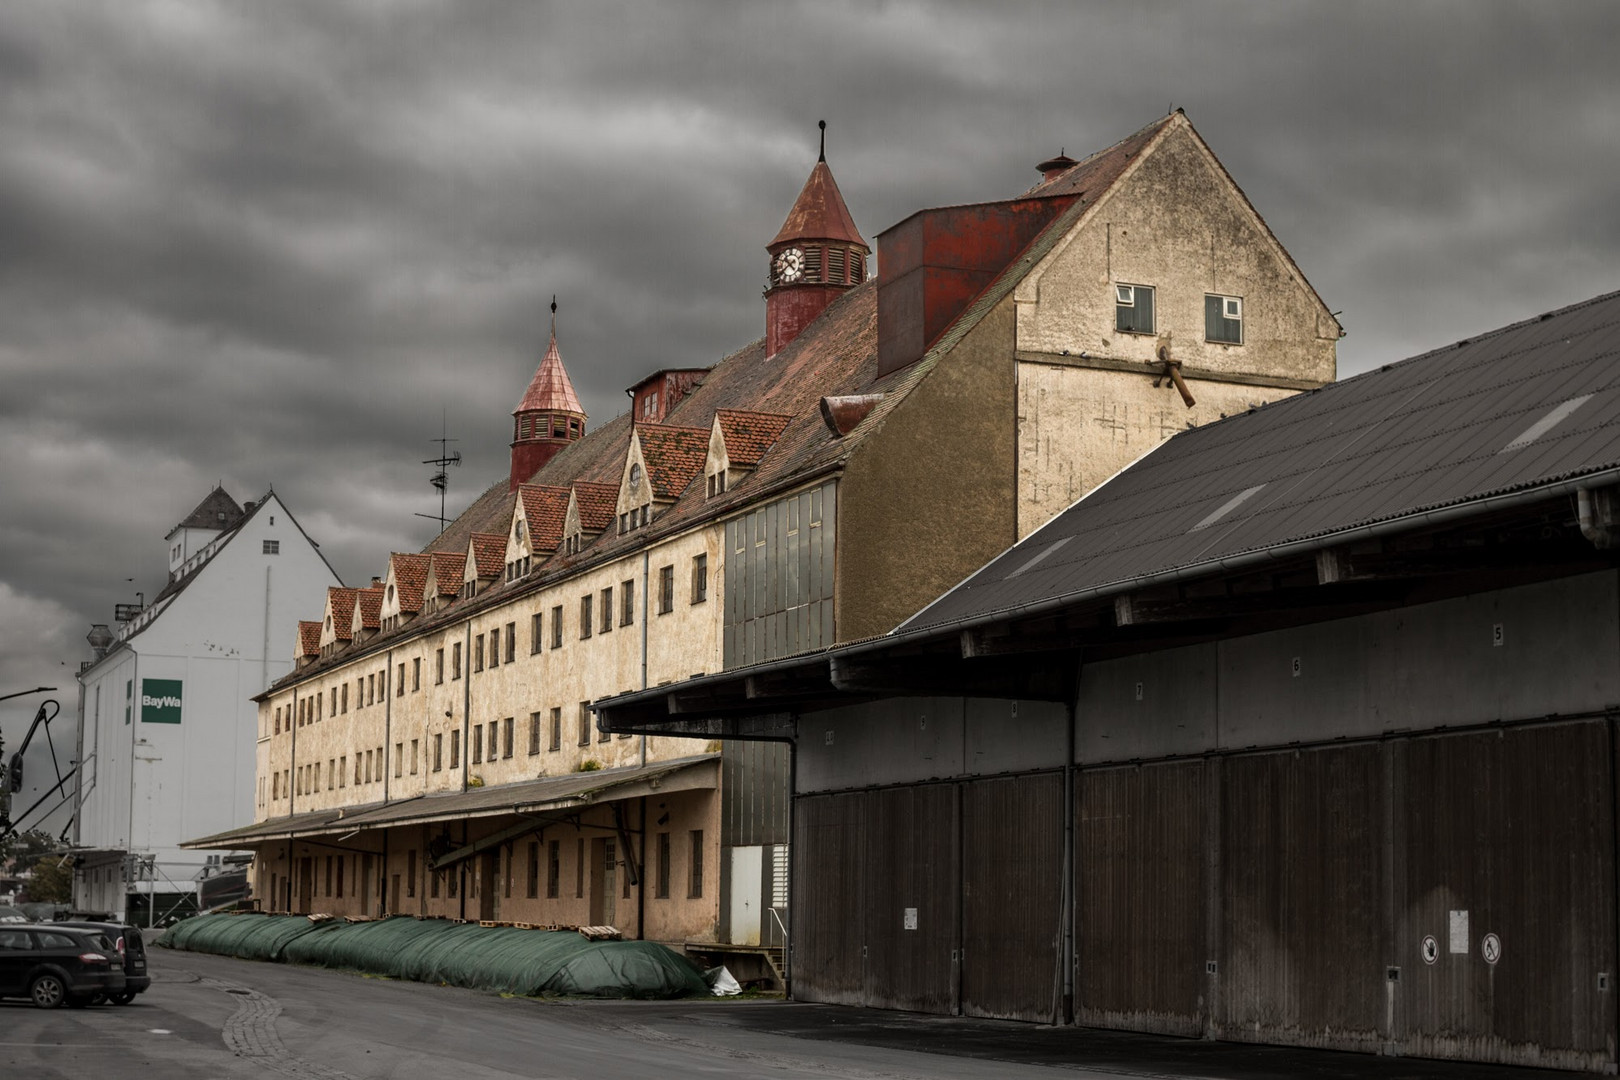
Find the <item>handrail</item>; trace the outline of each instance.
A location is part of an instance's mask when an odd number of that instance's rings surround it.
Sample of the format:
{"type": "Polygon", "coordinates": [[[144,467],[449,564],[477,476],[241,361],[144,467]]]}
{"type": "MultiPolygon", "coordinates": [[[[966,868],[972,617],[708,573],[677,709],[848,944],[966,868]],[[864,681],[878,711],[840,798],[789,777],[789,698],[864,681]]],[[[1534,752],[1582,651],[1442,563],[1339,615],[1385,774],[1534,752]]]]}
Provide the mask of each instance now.
{"type": "Polygon", "coordinates": [[[785,980],[789,974],[789,946],[788,931],[779,915],[776,907],[772,906],[767,909],[772,919],[777,925],[781,933],[782,945],[782,974],[785,980]]]}

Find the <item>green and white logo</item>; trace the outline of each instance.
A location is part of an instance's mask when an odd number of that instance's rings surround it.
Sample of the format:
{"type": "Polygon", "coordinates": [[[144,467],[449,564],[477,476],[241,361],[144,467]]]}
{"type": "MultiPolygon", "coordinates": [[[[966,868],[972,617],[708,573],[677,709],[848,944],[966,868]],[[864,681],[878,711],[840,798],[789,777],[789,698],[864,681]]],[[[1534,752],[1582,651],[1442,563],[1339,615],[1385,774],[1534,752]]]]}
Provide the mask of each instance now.
{"type": "Polygon", "coordinates": [[[143,686],[141,698],[141,720],[145,723],[181,724],[182,694],[182,680],[142,679],[143,686]]]}

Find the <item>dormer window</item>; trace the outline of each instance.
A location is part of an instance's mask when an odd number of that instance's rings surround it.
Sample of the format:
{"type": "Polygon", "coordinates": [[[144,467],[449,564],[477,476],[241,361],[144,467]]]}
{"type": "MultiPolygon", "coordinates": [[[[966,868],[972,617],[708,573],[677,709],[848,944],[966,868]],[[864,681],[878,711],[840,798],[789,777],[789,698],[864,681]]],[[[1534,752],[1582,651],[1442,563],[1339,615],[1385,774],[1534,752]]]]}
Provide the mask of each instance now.
{"type": "Polygon", "coordinates": [[[631,488],[636,488],[640,486],[642,471],[640,463],[632,463],[629,473],[629,484],[631,488]]]}
{"type": "Polygon", "coordinates": [[[1149,286],[1126,284],[1116,284],[1116,328],[1119,332],[1150,334],[1155,332],[1154,304],[1155,290],[1149,286]]]}
{"type": "Polygon", "coordinates": [[[525,522],[521,517],[515,521],[514,528],[514,533],[515,537],[519,542],[523,541],[525,534],[525,522]]]}
{"type": "Polygon", "coordinates": [[[707,477],[707,496],[712,498],[726,491],[726,475],[724,471],[711,474],[707,477]]]}

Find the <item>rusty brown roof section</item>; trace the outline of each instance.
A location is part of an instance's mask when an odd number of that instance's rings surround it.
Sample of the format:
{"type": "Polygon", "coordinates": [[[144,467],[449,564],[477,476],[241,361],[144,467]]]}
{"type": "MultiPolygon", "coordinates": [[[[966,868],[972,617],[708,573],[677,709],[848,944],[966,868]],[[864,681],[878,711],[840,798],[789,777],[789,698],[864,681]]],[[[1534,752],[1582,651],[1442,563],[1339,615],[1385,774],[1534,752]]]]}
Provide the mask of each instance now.
{"type": "Polygon", "coordinates": [[[1172,113],[1150,123],[1117,143],[1088,157],[1049,180],[1040,181],[1026,193],[1026,197],[1083,196],[1091,203],[1117,181],[1127,168],[1148,146],[1159,133],[1179,114],[1172,113]]]}
{"type": "MultiPolygon", "coordinates": [[[[437,597],[453,597],[459,593],[463,581],[466,555],[465,551],[453,552],[435,551],[430,553],[430,563],[428,581],[437,597]]],[[[427,584],[423,590],[427,592],[427,584]]]]}
{"type": "Polygon", "coordinates": [[[584,415],[584,411],[561,359],[554,330],[545,354],[514,414],[533,411],[562,411],[584,415]]]}
{"type": "Polygon", "coordinates": [[[380,615],[385,589],[381,586],[373,586],[356,590],[356,608],[361,629],[376,630],[380,625],[380,615]]]}
{"type": "Polygon", "coordinates": [[[412,614],[421,612],[425,581],[429,560],[427,555],[407,553],[391,553],[390,564],[396,590],[396,598],[401,612],[412,614]]]}
{"type": "Polygon", "coordinates": [[[298,624],[298,646],[300,650],[300,656],[311,656],[318,655],[320,651],[320,640],[322,628],[322,622],[300,620],[298,624]]]}
{"type": "Polygon", "coordinates": [[[530,549],[537,553],[555,551],[561,542],[569,494],[569,488],[546,485],[526,485],[519,486],[519,494],[528,528],[530,549]]]}
{"type": "Polygon", "coordinates": [[[475,573],[480,578],[499,577],[503,572],[506,540],[504,532],[498,533],[473,532],[469,542],[469,555],[475,562],[475,573]]]}
{"type": "Polygon", "coordinates": [[[328,604],[335,638],[341,641],[348,641],[352,639],[351,627],[357,589],[348,587],[328,587],[328,604]]]}
{"type": "Polygon", "coordinates": [[[709,429],[658,424],[654,425],[636,425],[648,476],[655,498],[661,501],[674,501],[701,471],[706,458],[709,429]]]}
{"type": "Polygon", "coordinates": [[[716,415],[728,459],[733,466],[751,468],[756,466],[793,418],[784,415],[732,409],[718,409],[716,415]]]}
{"type": "Polygon", "coordinates": [[[827,163],[823,160],[817,162],[777,235],[766,247],[771,247],[796,239],[813,239],[850,242],[871,250],[856,226],[827,163]]]}
{"type": "Polygon", "coordinates": [[[574,485],[582,531],[599,532],[611,524],[614,518],[618,488],[614,484],[578,481],[574,485]]]}

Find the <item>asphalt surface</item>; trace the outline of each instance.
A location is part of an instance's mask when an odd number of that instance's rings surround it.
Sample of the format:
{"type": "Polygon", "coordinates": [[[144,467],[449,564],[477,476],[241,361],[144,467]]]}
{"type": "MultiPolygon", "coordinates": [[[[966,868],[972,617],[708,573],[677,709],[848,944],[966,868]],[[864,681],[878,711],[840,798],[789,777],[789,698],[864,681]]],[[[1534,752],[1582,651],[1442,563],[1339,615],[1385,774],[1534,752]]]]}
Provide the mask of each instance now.
{"type": "Polygon", "coordinates": [[[298,967],[155,949],[149,951],[155,986],[129,1006],[41,1011],[22,1001],[0,1002],[0,1077],[24,1080],[99,1080],[143,1075],[175,1080],[274,1077],[343,1080],[378,1078],[594,1078],[751,1077],[886,1080],[933,1077],[1206,1077],[1226,1080],[1375,1077],[1385,1080],[1531,1080],[1572,1074],[1264,1047],[772,1001],[545,1002],[298,967]]]}

